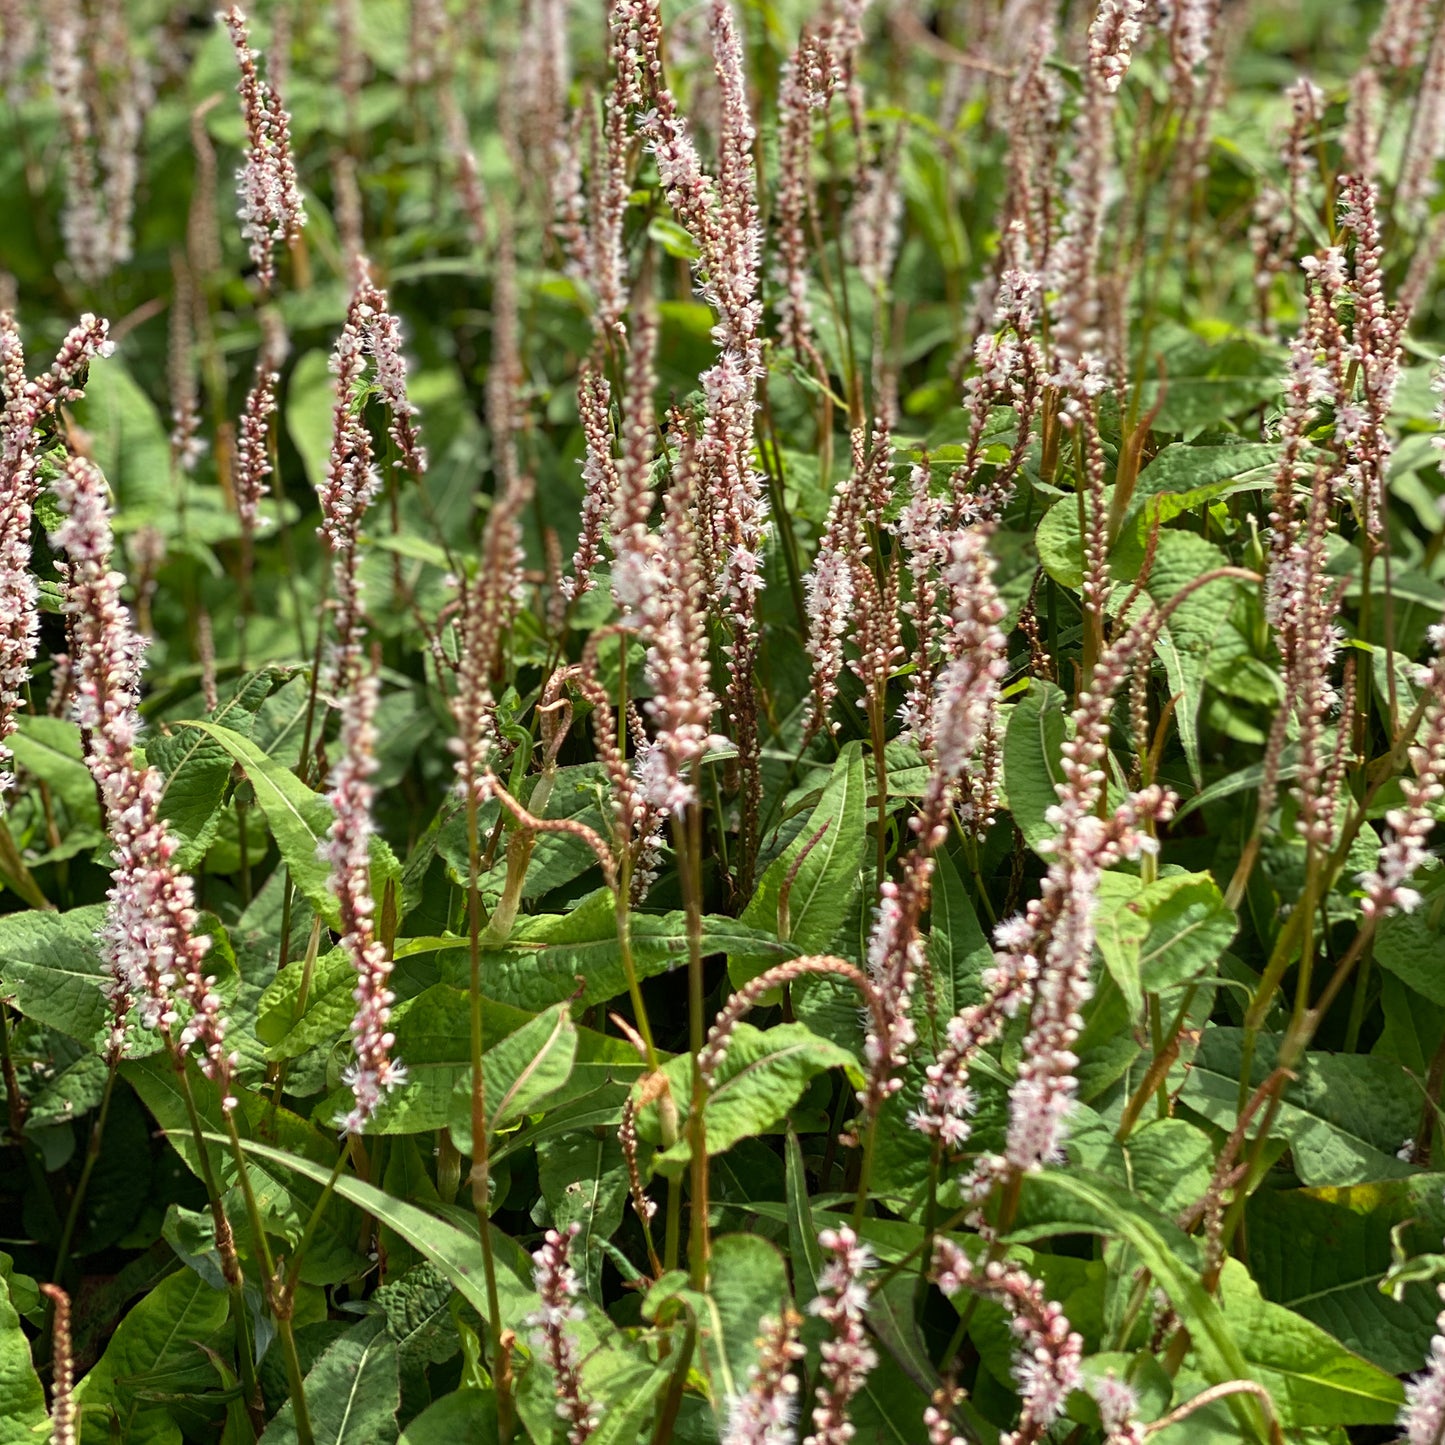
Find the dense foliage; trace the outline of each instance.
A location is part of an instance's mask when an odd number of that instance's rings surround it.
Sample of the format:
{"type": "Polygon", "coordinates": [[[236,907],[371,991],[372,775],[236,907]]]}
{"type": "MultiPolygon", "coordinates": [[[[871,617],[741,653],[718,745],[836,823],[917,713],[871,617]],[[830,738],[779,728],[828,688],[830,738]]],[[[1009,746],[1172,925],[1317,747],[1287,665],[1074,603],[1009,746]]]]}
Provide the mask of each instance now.
{"type": "Polygon", "coordinates": [[[189,0],[7,0],[1,5],[0,818],[0,1442],[608,1442],[1314,1445],[1445,1438],[1445,1139],[1445,873],[1429,848],[1445,789],[1445,415],[1437,406],[1445,19],[1440,3],[973,0],[792,0],[269,3],[215,17],[189,0]]]}

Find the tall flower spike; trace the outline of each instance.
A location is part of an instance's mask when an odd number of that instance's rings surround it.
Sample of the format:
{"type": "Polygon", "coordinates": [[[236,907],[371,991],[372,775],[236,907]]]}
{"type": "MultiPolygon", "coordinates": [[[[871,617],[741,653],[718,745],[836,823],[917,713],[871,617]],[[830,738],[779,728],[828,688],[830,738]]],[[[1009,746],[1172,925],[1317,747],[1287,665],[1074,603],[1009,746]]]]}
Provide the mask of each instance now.
{"type": "Polygon", "coordinates": [[[228,1090],[235,1058],[225,1046],[225,1024],[213,977],[203,969],[211,939],[194,933],[198,920],[191,878],[174,867],[176,844],[159,813],[164,781],[158,768],[140,765],[134,750],[139,730],[139,695],[144,645],[121,598],[124,576],[110,569],[113,538],[103,476],[87,460],[72,457],[52,488],[64,521],[51,537],[52,545],[66,554],[69,570],[62,604],[75,635],[75,717],[87,742],[85,759],[103,803],[114,860],[101,946],[112,978],[108,987],[114,1018],[110,1046],[116,1057],[126,1042],[126,1017],[134,1004],[147,1027],[160,1027],[170,1038],[184,1007],[189,1009],[177,1042],[181,1051],[199,1044],[203,1071],[219,1086],[225,1108],[235,1107],[228,1090]]]}
{"type": "Polygon", "coordinates": [[[287,346],[287,338],[278,312],[268,310],[262,313],[262,343],[257,356],[253,381],[245,402],[239,427],[233,461],[233,487],[238,514],[246,535],[254,535],[261,523],[259,508],[268,491],[267,479],[272,471],[269,451],[270,419],[277,409],[276,393],[287,346]]]}
{"type": "Polygon", "coordinates": [[[374,673],[347,678],[347,690],[337,701],[341,716],[340,757],[331,776],[329,798],[335,818],[319,852],[332,868],[328,886],[338,903],[342,932],[340,942],[359,978],[353,995],[357,1006],[351,1027],[354,1058],[342,1077],[353,1093],[354,1106],[339,1123],[347,1133],[360,1134],[388,1092],[406,1078],[403,1066],[391,1056],[395,1040],[389,1026],[394,996],[388,984],[393,965],[385,947],[375,935],[374,908],[370,877],[370,849],[374,787],[370,780],[378,765],[375,756],[375,717],[380,685],[374,673]]]}
{"type": "Polygon", "coordinates": [[[40,1286],[41,1291],[51,1300],[53,1308],[51,1413],[52,1445],[78,1445],[78,1413],[73,1395],[74,1379],[74,1355],[71,1325],[71,1302],[67,1293],[56,1284],[46,1283],[40,1286]]]}
{"type": "Polygon", "coordinates": [[[762,1334],[756,1342],[759,1357],[749,1369],[746,1392],[730,1401],[722,1445],[791,1445],[795,1438],[793,1427],[796,1416],[798,1382],[792,1366],[806,1354],[797,1337],[803,1320],[790,1308],[785,1308],[780,1318],[764,1320],[762,1334]]]}
{"type": "Polygon", "coordinates": [[[830,1328],[830,1338],[821,1345],[821,1382],[815,1391],[817,1403],[812,1412],[814,1431],[807,1436],[803,1445],[849,1445],[855,1431],[848,1417],[853,1400],[877,1364],[878,1357],[868,1340],[865,1319],[869,1299],[865,1278],[875,1261],[871,1250],[859,1241],[851,1228],[844,1226],[836,1230],[826,1229],[819,1233],[819,1245],[829,1258],[818,1279],[819,1295],[808,1305],[808,1312],[822,1319],[830,1328]]]}
{"type": "Polygon", "coordinates": [[[1408,885],[1415,874],[1430,858],[1426,843],[1435,826],[1435,807],[1445,794],[1445,622],[1429,630],[1435,653],[1425,683],[1429,701],[1416,746],[1409,751],[1416,776],[1400,780],[1404,804],[1385,815],[1390,832],[1379,853],[1376,868],[1358,879],[1366,895],[1362,906],[1367,915],[1381,919],[1393,911],[1410,911],[1420,903],[1422,896],[1408,885]]]}
{"type": "Polygon", "coordinates": [[[1014,1261],[991,1259],[978,1269],[960,1247],[942,1235],[935,1240],[934,1273],[941,1290],[950,1297],[965,1289],[996,1301],[1007,1312],[1020,1345],[1014,1359],[1014,1375],[1024,1405],[1017,1429],[1000,1437],[1000,1445],[1016,1445],[1037,1440],[1062,1414],[1068,1395],[1082,1383],[1083,1339],[1070,1325],[1060,1306],[1047,1298],[1042,1285],[1014,1261]]]}
{"type": "Polygon", "coordinates": [[[540,1298],[540,1307],[526,1322],[534,1328],[536,1343],[546,1357],[553,1374],[553,1386],[557,1396],[556,1415],[566,1423],[568,1445],[583,1445],[597,1429],[598,1411],[585,1397],[575,1344],[566,1327],[585,1317],[575,1301],[582,1289],[570,1261],[570,1248],[581,1227],[574,1222],[566,1231],[547,1230],[540,1248],[533,1253],[534,1286],[540,1298]]]}
{"type": "MultiPolygon", "coordinates": [[[[35,654],[39,635],[36,583],[31,570],[31,536],[34,501],[39,488],[36,425],[61,403],[79,398],[81,392],[74,384],[78,371],[91,356],[108,356],[113,350],[106,322],[87,313],[65,339],[50,371],[33,381],[27,380],[21,338],[12,312],[0,312],[0,382],[4,391],[4,405],[0,412],[0,767],[11,757],[5,742],[16,729],[16,715],[35,654]]],[[[0,794],[12,784],[9,770],[0,772],[0,794]]]]}
{"type": "Polygon", "coordinates": [[[250,254],[263,289],[269,291],[274,281],[274,249],[277,243],[293,243],[307,222],[291,151],[290,118],[278,93],[258,71],[259,52],[251,48],[247,18],[236,5],[216,17],[228,30],[240,72],[238,87],[248,139],[244,163],[236,175],[242,235],[250,244],[250,254]]]}

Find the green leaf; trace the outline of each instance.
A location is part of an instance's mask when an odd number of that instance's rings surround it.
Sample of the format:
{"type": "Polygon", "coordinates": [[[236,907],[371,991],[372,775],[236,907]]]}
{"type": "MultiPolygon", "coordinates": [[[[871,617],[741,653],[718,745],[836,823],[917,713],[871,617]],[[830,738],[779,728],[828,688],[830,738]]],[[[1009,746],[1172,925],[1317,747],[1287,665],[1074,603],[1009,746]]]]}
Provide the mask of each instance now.
{"type": "Polygon", "coordinates": [[[145,1400],[146,1391],[175,1393],[186,1387],[201,1390],[215,1378],[198,1344],[209,1343],[226,1326],[229,1304],[227,1293],[214,1288],[192,1270],[182,1270],[161,1281],[128,1312],[114,1331],[99,1361],[76,1386],[75,1397],[82,1410],[82,1439],[102,1443],[110,1438],[107,1419],[118,1420],[121,1440],[138,1445],[180,1444],[181,1435],[169,1411],[145,1400]]]}
{"type": "MultiPolygon", "coordinates": [[[[316,1445],[391,1445],[398,1438],[396,1415],[400,1402],[397,1346],[388,1333],[384,1318],[375,1317],[362,1321],[329,1346],[304,1377],[305,1396],[316,1445]]],[[[292,1401],[288,1400],[261,1436],[261,1445],[293,1445],[298,1439],[292,1401]]]]}
{"type": "Polygon", "coordinates": [[[332,440],[332,412],[335,384],[329,368],[329,358],[323,350],[310,350],[299,358],[288,380],[284,414],[287,431],[302,461],[311,488],[320,488],[325,481],[332,440]]]}
{"type": "MultiPolygon", "coordinates": [[[[844,745],[812,814],[795,840],[765,871],[741,918],[743,924],[768,933],[780,927],[779,904],[788,878],[793,879],[787,895],[787,940],[803,955],[826,952],[848,916],[859,887],[861,868],[866,856],[868,775],[859,741],[844,745]]],[[[774,954],[733,953],[729,961],[729,977],[739,987],[779,960],[774,954]]]]}
{"type": "Polygon", "coordinates": [[[496,1396],[491,1390],[461,1389],[436,1401],[410,1422],[400,1437],[399,1445],[456,1445],[464,1440],[469,1445],[496,1445],[499,1440],[496,1396]]]}
{"type": "MultiPolygon", "coordinates": [[[[392,1018],[396,1041],[394,1053],[406,1065],[407,1077],[385,1100],[367,1131],[384,1134],[410,1133],[446,1127],[452,1117],[454,1090],[467,1086],[470,1075],[470,1007],[466,992],[451,985],[439,983],[397,1006],[392,1018]]],[[[548,1116],[554,1115],[562,1103],[589,1095],[613,1081],[634,1079],[643,1067],[626,1041],[587,1029],[576,1029],[576,1058],[565,1085],[548,1100],[548,1116]]],[[[526,1012],[483,1000],[483,1037],[489,1046],[487,1057],[531,1021],[526,1012]]],[[[315,1112],[327,1121],[348,1109],[349,1090],[337,1089],[315,1112]]],[[[488,1101],[495,1103],[497,1087],[490,1072],[487,1077],[488,1101]]],[[[349,1021],[355,1003],[349,1003],[344,1018],[349,1021]]],[[[500,1055],[487,1068],[501,1068],[500,1055]]]]}
{"type": "Polygon", "coordinates": [[[1135,1016],[1141,1010],[1144,992],[1158,992],[1194,977],[1216,962],[1232,940],[1238,924],[1212,877],[1206,873],[1171,873],[1147,885],[1134,876],[1111,872],[1101,876],[1096,921],[1097,943],[1104,961],[1135,1016]]]}
{"type": "MultiPolygon", "coordinates": [[[[397,1234],[443,1272],[467,1302],[485,1318],[489,1315],[482,1249],[477,1236],[345,1173],[334,1180],[335,1195],[358,1206],[397,1234]]],[[[528,1257],[493,1228],[492,1233],[498,1261],[497,1284],[504,1320],[519,1320],[536,1309],[537,1297],[522,1280],[530,1277],[528,1257]]],[[[242,1144],[247,1155],[278,1166],[324,1187],[332,1179],[331,1169],[303,1157],[247,1139],[242,1144]]],[[[207,1142],[225,1144],[222,1134],[206,1133],[207,1142]]]]}
{"type": "Polygon", "coordinates": [[[17,718],[17,730],[7,741],[18,767],[47,784],[54,800],[69,809],[77,822],[100,823],[100,811],[93,779],[86,765],[78,725],[65,719],[28,715],[17,718]]]}
{"type": "MultiPolygon", "coordinates": [[[[578,1011],[626,993],[628,986],[617,941],[615,906],[610,890],[600,889],[568,913],[536,915],[520,919],[506,944],[485,949],[482,986],[487,997],[534,1013],[562,1001],[570,1001],[578,1011]]],[[[686,914],[678,911],[665,914],[635,913],[630,921],[634,963],[639,980],[665,973],[688,956],[686,914]]],[[[729,918],[708,916],[703,919],[703,953],[764,953],[777,962],[796,955],[796,949],[771,934],[729,918]]],[[[397,960],[428,952],[443,952],[443,976],[463,984],[469,971],[467,939],[445,936],[407,940],[396,947],[397,960]]]]}
{"type": "Polygon", "coordinates": [[[1433,1004],[1445,1006],[1445,969],[1441,969],[1441,959],[1445,957],[1445,891],[1435,886],[1436,881],[1445,877],[1437,864],[1423,874],[1422,892],[1427,889],[1425,904],[1411,911],[1392,914],[1378,927],[1374,947],[1374,958],[1381,966],[1433,1004]]]}
{"type": "MultiPolygon", "coordinates": [[[[558,1004],[536,1017],[484,1053],[485,1096],[488,1128],[493,1135],[510,1127],[566,1085],[577,1057],[578,1033],[565,1004],[558,1004]]],[[[453,1088],[449,1123],[453,1141],[462,1153],[472,1153],[472,1084],[469,1071],[453,1088]]]]}
{"type": "Polygon", "coordinates": [[[601,1303],[602,1243],[610,1240],[621,1226],[629,1188],[627,1169],[621,1146],[612,1132],[574,1130],[539,1141],[536,1152],[539,1186],[555,1228],[564,1229],[574,1223],[580,1227],[572,1249],[573,1263],[594,1302],[601,1303]]]}
{"type": "Polygon", "coordinates": [[[97,936],[106,915],[106,905],[88,905],[65,913],[38,911],[0,916],[0,980],[21,1015],[89,1044],[106,1025],[110,1011],[103,989],[109,975],[100,956],[97,936]]]}
{"type": "MultiPolygon", "coordinates": [[[[1419,1122],[1420,1094],[1400,1067],[1384,1058],[1314,1052],[1297,1066],[1297,1078],[1289,1086],[1275,1123],[1275,1132],[1289,1141],[1296,1173],[1305,1185],[1344,1185],[1416,1173],[1413,1166],[1395,1157],[1400,1141],[1412,1135],[1419,1122]]],[[[1242,1066],[1242,1031],[1212,1025],[1204,1032],[1180,1101],[1221,1128],[1234,1127],[1242,1066]]],[[[1272,1067],[1276,1041],[1261,1037],[1256,1049],[1250,1084],[1261,1084],[1272,1067]]]]}
{"type": "MultiPolygon", "coordinates": [[[[341,926],[336,900],[329,888],[330,867],[319,852],[333,819],[329,801],[308,789],[294,774],[267,756],[249,739],[222,725],[189,719],[177,725],[199,730],[215,740],[244,771],[298,890],[334,930],[341,926]]],[[[400,889],[401,869],[386,843],[378,837],[372,840],[373,897],[381,899],[387,881],[393,881],[400,889]]]]}
{"type": "Polygon", "coordinates": [[[1438,1174],[1331,1189],[1303,1190],[1260,1190],[1250,1199],[1246,1237],[1248,1268],[1264,1296],[1306,1318],[1391,1375],[1410,1374],[1427,1358],[1440,1304],[1434,1289],[1424,1282],[1407,1283],[1398,1302],[1381,1291],[1392,1264],[1392,1232],[1400,1229],[1402,1246],[1416,1252],[1438,1249],[1445,1226],[1445,1180],[1438,1174]]]}
{"type": "MultiPolygon", "coordinates": [[[[1199,748],[1198,715],[1211,653],[1225,632],[1240,584],[1225,578],[1198,588],[1173,610],[1160,633],[1154,650],[1164,665],[1169,692],[1180,696],[1174,713],[1180,740],[1196,787],[1204,786],[1199,748]]],[[[1222,550],[1193,533],[1172,529],[1159,533],[1155,556],[1144,590],[1155,607],[1162,607],[1200,576],[1225,565],[1230,560],[1222,550]]],[[[1145,603],[1142,597],[1130,616],[1138,616],[1145,603]]]]}
{"type": "Polygon", "coordinates": [[[168,433],[155,406],[118,357],[112,356],[102,364],[92,365],[83,399],[75,404],[76,417],[88,435],[89,454],[105,476],[127,521],[138,517],[159,526],[170,535],[176,534],[178,518],[173,504],[172,467],[168,433]]]}
{"type": "Polygon", "coordinates": [[[44,1391],[32,1363],[30,1345],[12,1301],[7,1281],[0,1275],[0,1445],[35,1445],[40,1440],[48,1419],[44,1391]]]}
{"type": "Polygon", "coordinates": [[[709,1381],[712,1400],[721,1424],[731,1399],[746,1389],[748,1367],[757,1360],[757,1344],[766,1320],[778,1321],[789,1299],[787,1277],[782,1256],[770,1242],[756,1235],[732,1234],[715,1239],[709,1267],[709,1289],[704,1293],[688,1288],[681,1273],[665,1276],[645,1299],[644,1314],[654,1318],[666,1300],[683,1300],[698,1321],[699,1360],[709,1381]]]}
{"type": "Polygon", "coordinates": [[[992,948],[951,856],[942,850],[936,854],[931,893],[930,930],[927,942],[927,956],[933,975],[937,1012],[943,1021],[983,998],[982,972],[993,965],[992,948]]]}
{"type": "Polygon", "coordinates": [[[1220,1280],[1220,1299],[1225,1319],[1258,1380],[1268,1389],[1286,1428],[1394,1424],[1404,1397],[1401,1383],[1378,1367],[1350,1352],[1323,1329],[1282,1306],[1263,1299],[1243,1264],[1227,1259],[1220,1280]]]}
{"type": "Polygon", "coordinates": [[[1010,707],[1004,743],[1004,785],[1009,811],[1030,847],[1036,851],[1040,842],[1053,837],[1055,830],[1044,815],[1059,803],[1055,785],[1063,780],[1061,747],[1066,733],[1066,698],[1055,684],[1039,679],[1030,679],[1027,693],[1010,707]]]}
{"type": "MultiPolygon", "coordinates": [[[[1244,1353],[1220,1307],[1203,1286],[1198,1274],[1182,1260],[1188,1246],[1181,1231],[1124,1193],[1078,1172],[1049,1169],[1029,1180],[1029,1188],[1044,1186],[1053,1196],[1072,1199],[1080,1211],[1067,1222],[1071,1230],[1120,1237],[1132,1246],[1189,1328],[1194,1351],[1203,1372],[1212,1384],[1252,1377],[1244,1353]]],[[[1259,1405],[1252,1399],[1236,1399],[1230,1410],[1261,1441],[1267,1438],[1259,1405]]]]}
{"type": "MultiPolygon", "coordinates": [[[[799,1099],[811,1078],[832,1068],[842,1068],[856,1088],[862,1085],[862,1074],[854,1055],[798,1024],[780,1024],[763,1031],[741,1022],[734,1030],[731,1043],[704,1111],[708,1155],[724,1153],[741,1139],[762,1133],[779,1123],[799,1099]]],[[[662,1071],[670,1083],[673,1099],[680,1103],[690,1097],[692,1060],[683,1054],[667,1062],[662,1071]]],[[[656,1157],[655,1166],[667,1173],[676,1172],[690,1157],[690,1146],[684,1137],[656,1157]]],[[[655,1103],[639,1112],[639,1131],[645,1139],[660,1142],[655,1103]]]]}

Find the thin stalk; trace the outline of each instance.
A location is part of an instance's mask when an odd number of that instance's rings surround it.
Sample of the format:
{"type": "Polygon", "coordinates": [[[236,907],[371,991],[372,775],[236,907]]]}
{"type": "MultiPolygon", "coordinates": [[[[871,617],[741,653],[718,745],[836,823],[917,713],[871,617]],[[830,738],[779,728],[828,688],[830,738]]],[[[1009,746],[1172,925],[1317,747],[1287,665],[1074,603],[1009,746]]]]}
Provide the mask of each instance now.
{"type": "Polygon", "coordinates": [[[251,1181],[245,1155],[232,1112],[223,1110],[226,1129],[257,1251],[264,1275],[263,1284],[281,1344],[298,1445],[313,1445],[314,1437],[305,1393],[304,1378],[294,1333],[292,1298],[279,1279],[264,1223],[251,1181]]]}
{"type": "MultiPolygon", "coordinates": [[[[249,1328],[249,1309],[245,1298],[243,1277],[229,1221],[225,1212],[187,1071],[185,1059],[166,1030],[163,1037],[177,1075],[178,1087],[183,1099],[202,1180],[209,1202],[223,1274],[227,1283],[236,1342],[237,1362],[248,1410],[254,1413],[261,1398],[249,1328]]],[[[300,1418],[298,1414],[298,1445],[312,1445],[309,1434],[303,1438],[300,1433],[300,1418]]]]}
{"type": "Polygon", "coordinates": [[[708,1091],[701,1072],[700,1057],[706,1030],[702,943],[701,832],[700,808],[694,802],[675,823],[688,938],[689,1045],[692,1074],[690,1107],[687,1125],[690,1148],[690,1207],[689,1272],[693,1288],[706,1289],[710,1248],[708,1213],[708,1167],[706,1145],[705,1107],[708,1091]]]}
{"type": "Polygon", "coordinates": [[[469,862],[468,895],[470,956],[470,1035],[472,1078],[471,1122],[473,1131],[471,1189],[481,1243],[490,1328],[489,1359],[498,1393],[499,1431],[504,1442],[511,1437],[513,1423],[510,1396],[502,1360],[502,1322],[490,1226],[490,1161],[485,1089],[482,990],[482,930],[478,804],[475,786],[468,786],[467,827],[469,862]]]}
{"type": "Polygon", "coordinates": [[[113,1096],[119,1060],[118,1056],[113,1050],[109,1061],[104,1089],[95,1120],[92,1126],[80,1174],[73,1192],[57,1250],[53,1276],[57,1282],[63,1282],[70,1258],[70,1251],[91,1176],[100,1153],[103,1136],[113,1096]]]}

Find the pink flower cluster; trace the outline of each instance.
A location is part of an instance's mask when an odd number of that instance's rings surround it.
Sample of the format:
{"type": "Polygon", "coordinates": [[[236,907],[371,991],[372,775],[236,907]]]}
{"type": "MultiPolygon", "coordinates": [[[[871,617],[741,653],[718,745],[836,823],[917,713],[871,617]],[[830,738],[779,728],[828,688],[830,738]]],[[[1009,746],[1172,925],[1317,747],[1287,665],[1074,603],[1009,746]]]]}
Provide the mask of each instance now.
{"type": "Polygon", "coordinates": [[[553,1375],[553,1386],[557,1396],[556,1415],[566,1423],[568,1445],[583,1445],[598,1427],[597,1409],[585,1398],[575,1344],[566,1326],[584,1318],[576,1300],[582,1289],[570,1261],[570,1246],[580,1232],[580,1226],[573,1222],[566,1231],[547,1229],[541,1247],[533,1253],[534,1286],[540,1298],[539,1308],[526,1322],[534,1328],[537,1345],[544,1352],[553,1375]]]}
{"type": "Polygon", "coordinates": [[[250,244],[250,254],[263,289],[269,290],[274,280],[274,245],[293,242],[307,222],[291,150],[290,118],[276,89],[258,72],[259,51],[251,49],[247,17],[234,5],[216,18],[228,29],[240,71],[238,86],[247,133],[247,147],[243,167],[236,173],[242,235],[250,244]]]}
{"type": "Polygon", "coordinates": [[[1014,1374],[1022,1399],[1022,1412],[1016,1429],[1001,1436],[999,1445],[1020,1445],[1040,1439],[1044,1431],[1061,1418],[1068,1395],[1082,1384],[1083,1339],[1071,1326],[1060,1305],[1048,1299],[1041,1284],[1016,1262],[993,1258],[977,1268],[959,1245],[944,1236],[935,1239],[934,1270],[939,1289],[951,1297],[965,1289],[997,1301],[1009,1315],[1011,1327],[1020,1344],[1014,1360],[1014,1374]]]}
{"type": "Polygon", "coordinates": [[[1410,911],[1420,904],[1421,895],[1407,884],[1430,859],[1427,841],[1435,826],[1436,809],[1445,792],[1445,624],[1436,624],[1430,631],[1436,654],[1425,679],[1429,702],[1417,745],[1409,751],[1416,777],[1401,779],[1403,805],[1385,814],[1390,833],[1382,845],[1375,869],[1360,876],[1359,882],[1366,894],[1361,906],[1366,916],[1381,918],[1395,911],[1410,911]]]}
{"type": "Polygon", "coordinates": [[[372,674],[355,677],[339,701],[341,713],[340,757],[332,773],[328,798],[335,817],[319,853],[332,869],[327,885],[338,901],[342,930],[340,942],[359,978],[353,996],[357,1006],[351,1027],[354,1058],[342,1076],[353,1095],[355,1105],[340,1123],[347,1133],[361,1133],[387,1093],[406,1080],[404,1066],[390,1055],[396,1039],[389,1026],[394,996],[388,984],[393,965],[374,929],[375,904],[370,881],[370,848],[374,789],[370,780],[375,771],[375,713],[379,695],[378,678],[372,674]]]}
{"type": "Polygon", "coordinates": [[[800,1318],[790,1309],[786,1309],[781,1319],[763,1321],[763,1335],[757,1340],[758,1360],[749,1368],[746,1392],[729,1402],[727,1421],[721,1445],[791,1445],[796,1438],[793,1428],[796,1417],[798,1382],[792,1366],[806,1354],[797,1337],[800,1318]]]}
{"type": "MultiPolygon", "coordinates": [[[[36,583],[31,568],[31,533],[34,501],[39,488],[36,425],[61,403],[77,399],[82,392],[74,385],[75,375],[89,358],[112,353],[107,322],[87,312],[66,337],[51,368],[33,381],[26,378],[22,344],[13,313],[0,312],[0,382],[4,391],[4,405],[0,412],[0,766],[11,757],[5,742],[15,730],[17,712],[36,650],[39,632],[36,583]]],[[[0,772],[0,794],[11,785],[11,774],[0,772]]]]}
{"type": "Polygon", "coordinates": [[[808,1312],[822,1319],[830,1328],[830,1338],[821,1345],[821,1377],[812,1414],[813,1428],[803,1445],[849,1445],[855,1431],[849,1419],[851,1403],[878,1364],[878,1356],[869,1341],[865,1321],[870,1295],[864,1278],[875,1263],[873,1253],[848,1226],[820,1231],[819,1244],[830,1257],[818,1278],[819,1295],[808,1305],[808,1312]]]}
{"type": "Polygon", "coordinates": [[[215,979],[203,968],[211,939],[194,933],[198,918],[191,879],[173,866],[176,843],[167,833],[159,808],[164,782],[157,768],[140,765],[134,753],[140,725],[138,706],[144,645],[121,598],[124,576],[110,569],[112,534],[104,478],[89,461],[74,457],[52,487],[65,520],[52,536],[52,545],[66,554],[68,569],[63,606],[76,634],[73,714],[86,739],[86,761],[102,800],[115,861],[102,940],[112,979],[108,989],[115,1019],[110,1046],[118,1054],[127,1039],[127,1016],[134,1005],[146,1027],[163,1029],[168,1038],[188,1007],[177,1045],[182,1050],[199,1044],[203,1071],[219,1085],[225,1108],[235,1107],[228,1085],[236,1058],[225,1046],[225,1025],[215,979]]]}

